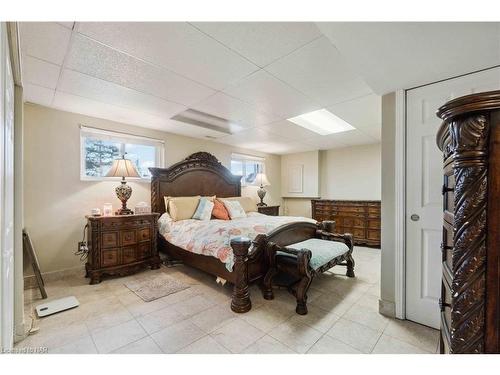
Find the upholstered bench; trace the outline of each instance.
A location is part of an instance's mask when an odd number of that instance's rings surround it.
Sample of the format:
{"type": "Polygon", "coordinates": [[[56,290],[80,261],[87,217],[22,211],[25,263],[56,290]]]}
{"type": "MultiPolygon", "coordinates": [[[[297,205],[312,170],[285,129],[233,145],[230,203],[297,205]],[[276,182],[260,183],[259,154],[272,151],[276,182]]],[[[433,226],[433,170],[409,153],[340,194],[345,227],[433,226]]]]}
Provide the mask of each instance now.
{"type": "Polygon", "coordinates": [[[317,229],[315,237],[283,247],[270,242],[267,244],[266,251],[269,263],[269,268],[263,283],[263,294],[265,299],[274,299],[273,285],[288,287],[289,291],[295,295],[297,301],[296,312],[301,315],[307,314],[307,293],[313,279],[316,275],[324,272],[336,265],[347,266],[347,277],[354,277],[354,260],[352,256],[353,246],[353,238],[351,234],[336,234],[317,229]]]}

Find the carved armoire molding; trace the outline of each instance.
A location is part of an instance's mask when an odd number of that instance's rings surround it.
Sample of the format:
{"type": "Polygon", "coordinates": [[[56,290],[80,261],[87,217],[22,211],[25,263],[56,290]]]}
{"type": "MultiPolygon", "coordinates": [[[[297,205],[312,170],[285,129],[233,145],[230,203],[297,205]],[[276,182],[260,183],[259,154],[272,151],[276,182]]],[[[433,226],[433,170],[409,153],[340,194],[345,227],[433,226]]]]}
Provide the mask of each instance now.
{"type": "Polygon", "coordinates": [[[498,352],[498,266],[495,272],[488,271],[488,262],[498,263],[498,242],[493,248],[488,241],[488,236],[496,234],[490,224],[500,213],[489,206],[489,195],[498,193],[497,176],[492,176],[489,168],[500,162],[492,149],[496,147],[490,141],[493,133],[498,133],[500,125],[492,113],[500,111],[500,91],[470,95],[450,101],[439,109],[438,116],[444,120],[437,136],[437,142],[444,155],[445,182],[443,188],[445,208],[443,238],[443,291],[440,304],[442,315],[441,352],[458,353],[473,353],[498,352]],[[446,228],[450,224],[452,231],[452,240],[449,244],[446,228]],[[452,208],[447,208],[447,203],[450,199],[453,203],[452,208]],[[487,285],[495,286],[495,289],[487,290],[487,285]]]}

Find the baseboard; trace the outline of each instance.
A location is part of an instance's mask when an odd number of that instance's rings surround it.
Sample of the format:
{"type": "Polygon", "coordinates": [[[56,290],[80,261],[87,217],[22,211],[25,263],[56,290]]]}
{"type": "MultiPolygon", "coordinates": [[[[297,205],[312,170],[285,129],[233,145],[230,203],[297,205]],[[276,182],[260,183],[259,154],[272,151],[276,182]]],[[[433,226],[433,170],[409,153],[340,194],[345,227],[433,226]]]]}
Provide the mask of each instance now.
{"type": "MultiPolygon", "coordinates": [[[[49,272],[42,273],[42,277],[45,282],[56,281],[66,277],[73,276],[77,276],[81,275],[82,277],[85,272],[85,268],[83,264],[82,266],[79,266],[67,269],[49,272]]],[[[35,275],[28,275],[24,277],[24,290],[29,289],[38,288],[38,286],[35,275]]]]}
{"type": "Polygon", "coordinates": [[[396,314],[395,303],[390,301],[386,301],[381,299],[379,299],[379,313],[383,315],[388,317],[395,318],[396,314]]]}

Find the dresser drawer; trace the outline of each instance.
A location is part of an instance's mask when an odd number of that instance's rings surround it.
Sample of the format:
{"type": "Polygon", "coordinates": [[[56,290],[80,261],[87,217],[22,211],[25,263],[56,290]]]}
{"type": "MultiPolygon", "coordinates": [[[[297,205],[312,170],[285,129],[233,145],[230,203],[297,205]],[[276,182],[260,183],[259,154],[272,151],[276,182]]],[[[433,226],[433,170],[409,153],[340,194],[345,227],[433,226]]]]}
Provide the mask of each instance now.
{"type": "Polygon", "coordinates": [[[380,241],[380,230],[376,230],[368,229],[367,232],[367,239],[376,241],[380,241]]]}
{"type": "Polygon", "coordinates": [[[353,206],[349,207],[345,206],[341,206],[337,208],[340,214],[345,213],[365,213],[365,208],[363,207],[359,207],[353,206]]]}
{"type": "Polygon", "coordinates": [[[151,228],[142,228],[137,231],[138,239],[138,241],[149,241],[151,238],[151,228]]]}
{"type": "Polygon", "coordinates": [[[153,224],[153,220],[150,218],[136,218],[126,217],[122,218],[118,217],[113,218],[102,222],[102,230],[119,230],[123,229],[136,228],[140,226],[149,226],[153,224]]]}
{"type": "Polygon", "coordinates": [[[136,231],[134,230],[122,230],[120,233],[120,242],[121,246],[125,246],[132,245],[137,243],[137,238],[136,231]]]}
{"type": "Polygon", "coordinates": [[[442,284],[442,293],[441,297],[442,313],[442,317],[444,320],[448,328],[451,326],[451,302],[452,304],[451,293],[450,288],[445,279],[443,279],[442,284]]]}
{"type": "Polygon", "coordinates": [[[380,229],[380,220],[367,220],[367,228],[372,229],[380,229]]]}
{"type": "Polygon", "coordinates": [[[103,232],[102,235],[101,240],[101,244],[102,248],[109,248],[118,247],[119,245],[119,233],[117,232],[103,232]]]}
{"type": "Polygon", "coordinates": [[[448,222],[444,221],[442,239],[442,259],[443,263],[447,266],[449,270],[453,270],[453,228],[448,222]]]}
{"type": "Polygon", "coordinates": [[[344,217],[343,220],[343,224],[344,226],[353,227],[358,227],[365,228],[365,221],[361,219],[357,218],[348,217],[344,217]]]}
{"type": "Polygon", "coordinates": [[[137,261],[136,247],[134,246],[130,246],[132,247],[126,247],[122,248],[122,263],[125,264],[132,263],[136,261],[137,261]]]}
{"type": "Polygon", "coordinates": [[[109,266],[116,266],[120,264],[119,255],[119,249],[109,249],[107,250],[102,250],[101,255],[101,262],[102,266],[106,267],[109,266]]]}
{"type": "Polygon", "coordinates": [[[145,243],[140,243],[137,248],[137,258],[139,259],[143,259],[148,257],[151,256],[151,243],[149,242],[143,242],[145,243]]]}

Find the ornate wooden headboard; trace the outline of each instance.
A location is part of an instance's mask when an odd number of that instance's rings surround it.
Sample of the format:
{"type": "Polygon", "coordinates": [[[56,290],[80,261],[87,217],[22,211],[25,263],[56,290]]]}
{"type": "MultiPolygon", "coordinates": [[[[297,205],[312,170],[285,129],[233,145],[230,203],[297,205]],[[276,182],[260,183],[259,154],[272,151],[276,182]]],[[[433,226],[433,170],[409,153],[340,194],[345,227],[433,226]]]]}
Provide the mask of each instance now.
{"type": "Polygon", "coordinates": [[[241,176],[235,176],[225,167],[220,163],[216,157],[209,153],[205,152],[198,152],[191,155],[182,161],[175,164],[168,168],[149,168],[152,174],[151,185],[151,204],[152,212],[163,213],[166,211],[164,201],[164,196],[192,196],[196,195],[207,196],[216,195],[222,197],[241,196],[241,176]]]}

